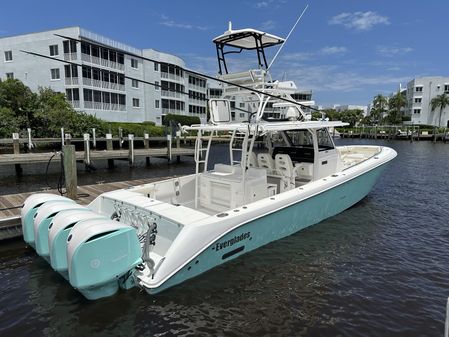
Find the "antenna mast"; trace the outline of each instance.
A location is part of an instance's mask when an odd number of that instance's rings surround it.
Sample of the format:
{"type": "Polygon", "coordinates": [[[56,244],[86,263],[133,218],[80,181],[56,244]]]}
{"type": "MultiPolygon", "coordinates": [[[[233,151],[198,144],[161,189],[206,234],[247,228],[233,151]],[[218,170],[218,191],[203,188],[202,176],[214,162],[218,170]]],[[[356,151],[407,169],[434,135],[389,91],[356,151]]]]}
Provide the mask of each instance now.
{"type": "Polygon", "coordinates": [[[284,42],[280,47],[276,53],[274,57],[270,63],[267,69],[268,70],[269,70],[276,59],[278,55],[286,43],[294,29],[295,29],[297,25],[308,8],[309,5],[307,4],[306,6],[299,17],[298,18],[290,31],[287,36],[284,42]]]}

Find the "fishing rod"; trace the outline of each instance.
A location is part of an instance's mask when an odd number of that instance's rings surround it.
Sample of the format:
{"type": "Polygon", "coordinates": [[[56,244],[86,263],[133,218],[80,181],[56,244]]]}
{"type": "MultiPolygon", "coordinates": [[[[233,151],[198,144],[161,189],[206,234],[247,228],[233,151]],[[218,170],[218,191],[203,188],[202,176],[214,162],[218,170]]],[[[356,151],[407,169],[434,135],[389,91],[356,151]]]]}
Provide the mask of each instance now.
{"type": "MultiPolygon", "coordinates": [[[[321,110],[312,107],[307,105],[302,104],[296,101],[291,100],[278,95],[271,94],[266,92],[248,87],[225,80],[208,75],[192,70],[177,66],[177,67],[185,72],[209,79],[232,86],[250,91],[258,94],[263,95],[296,105],[301,107],[310,109],[316,111],[321,112],[321,110]]],[[[97,44],[104,46],[111,50],[130,56],[158,64],[165,63],[153,59],[138,55],[137,54],[110,47],[100,43],[97,44]]],[[[58,34],[53,35],[66,39],[78,42],[88,43],[92,44],[88,41],[78,39],[58,34]]]]}

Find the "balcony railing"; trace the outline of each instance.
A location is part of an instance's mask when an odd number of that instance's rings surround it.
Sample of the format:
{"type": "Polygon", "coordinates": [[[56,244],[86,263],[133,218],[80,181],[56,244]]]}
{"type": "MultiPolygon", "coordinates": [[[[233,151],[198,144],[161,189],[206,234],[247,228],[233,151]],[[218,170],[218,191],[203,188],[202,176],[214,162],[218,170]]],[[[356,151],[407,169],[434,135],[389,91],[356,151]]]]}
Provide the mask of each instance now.
{"type": "MultiPolygon", "coordinates": [[[[100,88],[109,88],[113,90],[124,91],[125,91],[125,85],[116,83],[102,81],[100,80],[93,79],[83,77],[83,84],[84,86],[88,86],[100,88]]],[[[76,83],[72,81],[72,85],[78,84],[78,80],[76,77],[76,83]]],[[[66,85],[70,85],[68,82],[68,78],[66,78],[66,85]]]]}
{"type": "Polygon", "coordinates": [[[161,90],[161,96],[166,97],[179,98],[183,97],[181,95],[181,93],[167,90],[161,90]]]}
{"type": "Polygon", "coordinates": [[[73,60],[77,60],[77,53],[75,52],[71,52],[73,53],[64,53],[64,60],[68,61],[73,60]]]}
{"type": "Polygon", "coordinates": [[[78,100],[71,100],[73,101],[69,101],[73,108],[78,109],[76,108],[80,108],[80,101],[78,100]]]}
{"type": "Polygon", "coordinates": [[[79,80],[78,77],[66,77],[65,80],[65,84],[68,85],[77,85],[79,84],[79,80]]]}
{"type": "MultiPolygon", "coordinates": [[[[98,102],[88,101],[84,101],[84,109],[107,110],[122,111],[126,111],[126,105],[122,104],[112,103],[98,102]]],[[[80,106],[80,102],[78,101],[71,101],[72,106],[75,108],[79,108],[80,106]]]]}
{"type": "MultiPolygon", "coordinates": [[[[114,61],[108,60],[102,58],[89,55],[90,54],[81,53],[81,60],[88,63],[91,63],[103,66],[103,67],[107,67],[120,70],[120,71],[124,71],[124,64],[119,63],[114,61]]],[[[75,60],[76,58],[76,53],[75,55],[75,60]]],[[[65,59],[68,60],[70,59],[65,59]]]]}
{"type": "Polygon", "coordinates": [[[193,98],[189,98],[189,103],[198,105],[203,106],[205,106],[207,102],[207,101],[205,98],[204,100],[193,98]]]}
{"type": "Polygon", "coordinates": [[[178,110],[170,108],[162,108],[161,111],[162,109],[162,114],[171,114],[169,113],[178,114],[183,114],[181,115],[185,114],[185,111],[183,110],[178,110]]]}
{"type": "Polygon", "coordinates": [[[166,79],[168,79],[178,81],[183,81],[183,77],[177,75],[164,72],[161,72],[161,78],[166,79]]]}
{"type": "Polygon", "coordinates": [[[206,92],[206,87],[204,87],[192,84],[189,83],[188,88],[194,90],[196,90],[202,92],[206,92]]]}

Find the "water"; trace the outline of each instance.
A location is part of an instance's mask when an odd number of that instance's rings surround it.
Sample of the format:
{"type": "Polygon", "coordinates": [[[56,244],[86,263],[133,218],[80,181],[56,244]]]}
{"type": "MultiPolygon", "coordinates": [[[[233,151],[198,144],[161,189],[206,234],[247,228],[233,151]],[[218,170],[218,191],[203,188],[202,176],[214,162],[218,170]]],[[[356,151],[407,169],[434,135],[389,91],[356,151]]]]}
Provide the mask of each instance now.
{"type": "MultiPolygon", "coordinates": [[[[404,141],[345,140],[345,142],[385,144],[396,149],[399,155],[387,168],[372,192],[362,201],[350,209],[315,226],[256,250],[156,296],[150,296],[136,289],[120,292],[116,296],[92,302],[86,300],[19,240],[0,245],[0,336],[7,336],[200,336],[294,336],[443,336],[445,307],[449,291],[449,144],[411,143],[404,141]]],[[[161,163],[151,170],[140,167],[131,170],[124,166],[111,173],[124,179],[151,174],[170,175],[192,170],[191,161],[176,167],[161,163]]],[[[101,168],[97,173],[104,180],[114,178],[103,173],[101,168]]],[[[19,188],[26,188],[18,181],[19,188]]]]}

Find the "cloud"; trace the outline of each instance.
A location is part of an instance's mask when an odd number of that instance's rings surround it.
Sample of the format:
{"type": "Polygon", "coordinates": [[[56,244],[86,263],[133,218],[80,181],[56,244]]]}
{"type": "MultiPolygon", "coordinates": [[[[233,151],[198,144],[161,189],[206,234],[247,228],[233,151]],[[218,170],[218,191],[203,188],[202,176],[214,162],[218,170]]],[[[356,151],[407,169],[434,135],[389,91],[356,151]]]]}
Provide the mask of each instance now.
{"type": "Polygon", "coordinates": [[[406,54],[414,50],[410,47],[385,46],[378,46],[376,50],[378,54],[379,54],[383,56],[392,57],[406,54]]]}
{"type": "Polygon", "coordinates": [[[337,15],[331,18],[328,22],[331,25],[342,25],[349,29],[353,28],[360,31],[367,31],[373,28],[374,26],[383,24],[384,25],[390,25],[389,17],[379,15],[375,12],[369,11],[366,12],[359,12],[349,13],[345,12],[337,15]]]}
{"type": "Polygon", "coordinates": [[[349,50],[343,46],[326,46],[317,51],[307,52],[303,52],[287,53],[279,57],[285,61],[296,61],[294,62],[308,61],[319,56],[335,55],[344,54],[349,50]]]}
{"type": "Polygon", "coordinates": [[[320,53],[324,55],[343,54],[347,52],[347,48],[343,46],[325,46],[327,47],[323,47],[320,51],[320,53]]]}
{"type": "Polygon", "coordinates": [[[275,28],[275,21],[271,20],[268,20],[264,22],[261,25],[261,29],[264,30],[271,30],[275,28]]]}
{"type": "Polygon", "coordinates": [[[160,24],[166,26],[166,27],[175,28],[185,29],[192,30],[196,29],[197,30],[208,30],[208,27],[202,26],[196,26],[191,24],[185,23],[180,23],[176,22],[167,16],[163,14],[161,16],[161,20],[160,24]]]}
{"type": "Polygon", "coordinates": [[[258,9],[273,8],[279,8],[279,7],[287,2],[286,0],[263,0],[265,1],[260,1],[255,3],[253,6],[258,9]]]}

